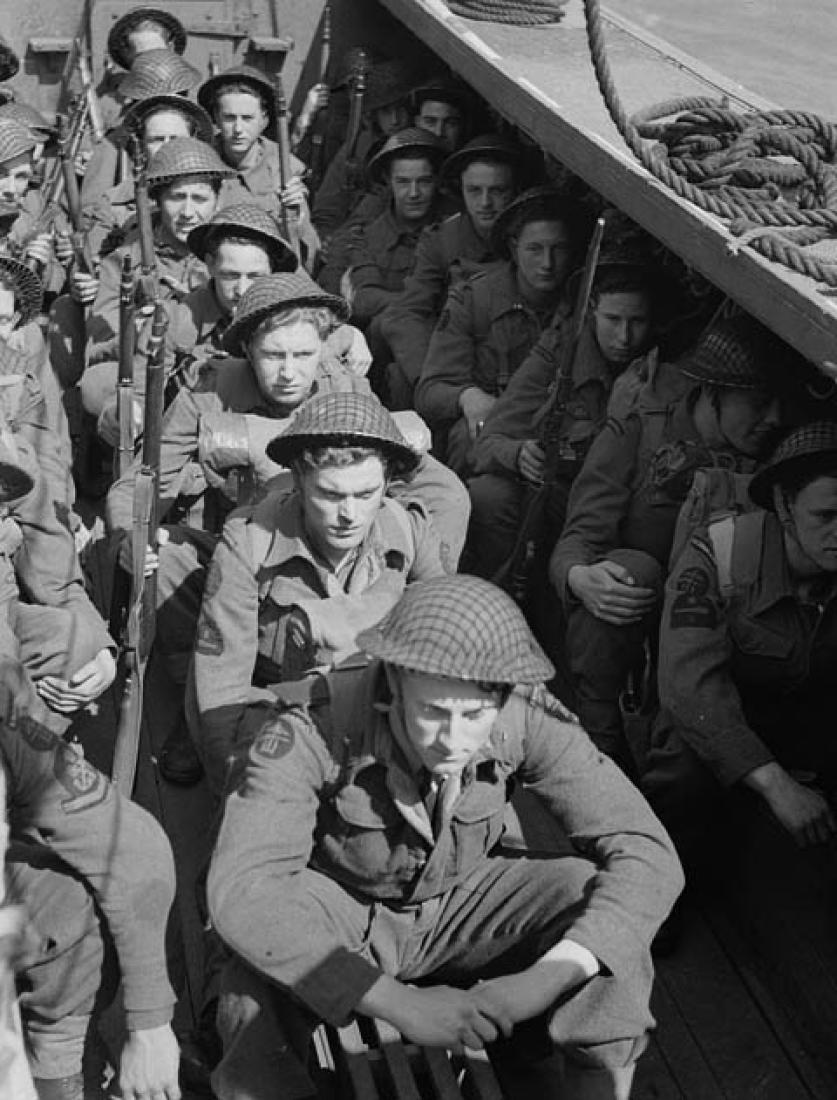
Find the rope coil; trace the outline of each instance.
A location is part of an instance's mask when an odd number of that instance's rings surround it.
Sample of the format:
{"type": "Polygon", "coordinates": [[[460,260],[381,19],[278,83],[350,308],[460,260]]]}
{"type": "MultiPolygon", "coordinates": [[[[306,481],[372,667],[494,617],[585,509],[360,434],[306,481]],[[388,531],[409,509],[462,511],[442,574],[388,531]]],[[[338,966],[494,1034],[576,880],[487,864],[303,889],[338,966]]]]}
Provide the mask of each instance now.
{"type": "Polygon", "coordinates": [[[584,0],[588,43],[600,91],[612,119],[626,144],[645,168],[680,197],[729,223],[729,232],[762,255],[831,287],[837,287],[837,259],[831,263],[804,249],[837,234],[837,125],[815,114],[798,110],[735,111],[725,102],[703,97],[685,97],[648,107],[629,118],[619,98],[607,58],[599,0],[584,0]]]}
{"type": "Polygon", "coordinates": [[[520,26],[539,26],[553,24],[561,20],[568,0],[446,0],[447,5],[454,14],[472,20],[487,21],[520,26]]]}

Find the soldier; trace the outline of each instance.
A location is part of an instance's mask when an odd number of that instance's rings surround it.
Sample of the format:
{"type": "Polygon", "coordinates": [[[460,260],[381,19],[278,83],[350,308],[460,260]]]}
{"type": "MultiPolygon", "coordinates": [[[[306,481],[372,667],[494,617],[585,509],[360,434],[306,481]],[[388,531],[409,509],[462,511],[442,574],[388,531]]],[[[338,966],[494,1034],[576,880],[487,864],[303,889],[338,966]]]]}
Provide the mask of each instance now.
{"type": "MultiPolygon", "coordinates": [[[[326,242],[351,215],[354,207],[363,194],[363,188],[351,178],[353,172],[358,173],[376,146],[407,126],[410,120],[406,103],[411,83],[410,69],[403,61],[387,60],[372,66],[369,72],[363,102],[363,123],[356,142],[353,164],[349,163],[349,149],[345,142],[332,159],[314,199],[312,217],[321,236],[326,242]]],[[[370,216],[376,216],[380,210],[378,206],[370,216]]]]}
{"type": "Polygon", "coordinates": [[[678,515],[698,468],[715,467],[747,474],[769,447],[780,423],[781,405],[774,377],[781,346],[747,316],[740,316],[714,324],[677,368],[687,380],[686,393],[676,400],[659,399],[652,386],[638,397],[636,408],[625,420],[610,419],[594,443],[570,493],[566,525],[549,564],[550,579],[564,606],[567,622],[566,649],[576,692],[576,704],[581,720],[599,748],[628,764],[619,703],[628,671],[640,664],[644,640],[656,630],[660,597],[678,515]]]}
{"type": "MultiPolygon", "coordinates": [[[[446,199],[438,195],[438,171],[445,155],[440,142],[431,135],[414,128],[400,131],[387,140],[382,148],[371,160],[367,169],[368,179],[385,185],[390,202],[380,215],[364,227],[356,226],[352,233],[347,258],[350,271],[347,281],[355,321],[366,329],[401,290],[412,267],[418,236],[425,227],[439,221],[450,209],[445,209],[446,199]]],[[[339,285],[344,272],[331,258],[317,278],[322,286],[339,285]]]]}
{"type": "Polygon", "coordinates": [[[120,795],[107,779],[85,760],[78,746],[66,743],[35,719],[21,668],[6,658],[0,669],[0,761],[7,787],[11,839],[5,868],[11,897],[26,906],[30,924],[29,947],[18,975],[21,1013],[31,1071],[39,1100],[82,1100],[86,1095],[81,1065],[86,1041],[95,1042],[96,1016],[113,997],[121,977],[126,1032],[117,1076],[122,1095],[140,1100],[179,1100],[177,1043],[170,1026],[175,998],[168,979],[165,955],[165,930],[174,895],[174,866],[169,844],[160,826],[140,807],[120,795]]]}
{"type": "MultiPolygon", "coordinates": [[[[156,269],[154,274],[161,299],[182,299],[207,280],[206,267],[188,249],[187,238],[192,229],[210,219],[217,208],[221,182],[233,175],[211,147],[197,139],[183,137],[164,143],[153,158],[147,172],[149,196],[158,204],[153,226],[156,269]]],[[[96,291],[87,321],[88,364],[80,384],[82,402],[87,412],[97,418],[115,394],[117,373],[115,358],[119,327],[119,292],[124,254],[131,255],[138,275],[143,261],[139,231],[137,227],[127,236],[124,244],[105,259],[97,277],[74,275],[74,287],[83,303],[96,291]]]]}
{"type": "Polygon", "coordinates": [[[763,799],[774,818],[802,846],[824,843],[837,832],[833,804],[837,767],[831,731],[835,705],[834,655],[837,642],[835,579],[837,572],[837,423],[822,420],[791,430],[749,484],[754,511],[716,520],[697,530],[673,567],[667,582],[660,637],[659,690],[662,709],[654,729],[644,785],[686,858],[704,854],[708,824],[717,819],[721,790],[747,789],[763,799]]]}
{"type": "MultiPolygon", "coordinates": [[[[123,125],[128,137],[139,142],[145,157],[150,161],[163,144],[177,138],[191,137],[207,143],[211,142],[214,132],[212,121],[203,109],[180,95],[172,94],[158,94],[133,102],[124,112],[123,125]]],[[[91,250],[96,256],[102,253],[104,243],[106,252],[120,244],[122,235],[115,231],[127,226],[135,218],[135,183],[130,173],[123,181],[101,193],[96,202],[85,211],[88,239],[91,250]]]]}
{"type": "Polygon", "coordinates": [[[393,362],[387,369],[387,385],[391,409],[413,408],[413,391],[420,375],[432,334],[450,288],[476,271],[479,267],[496,259],[491,233],[495,221],[514,196],[523,158],[522,150],[513,143],[496,135],[484,135],[474,139],[447,160],[443,167],[443,179],[456,183],[466,209],[424,232],[417,246],[413,270],[397,300],[387,307],[379,322],[380,330],[393,354],[393,362]]]}
{"type": "Polygon", "coordinates": [[[290,1077],[291,1056],[283,1024],[305,1010],[308,1029],[318,1017],[340,1027],[357,1014],[385,1019],[409,1041],[426,1046],[479,1049],[511,1035],[516,1025],[539,1016],[545,1044],[558,1046],[567,1058],[563,1096],[627,1100],[636,1061],[647,1043],[651,981],[650,940],[683,885],[680,870],[667,837],[638,792],[592,745],[572,717],[542,686],[553,671],[510,598],[477,577],[455,576],[411,584],[386,619],[357,639],[372,664],[313,680],[308,706],[266,707],[263,724],[241,748],[242,776],[230,793],[208,881],[212,923],[234,953],[218,1010],[225,1055],[212,1078],[220,1100],[268,1094],[290,1077]],[[507,780],[524,777],[566,833],[575,853],[546,859],[509,858],[495,847],[502,834],[507,780]]]}
{"type": "Polygon", "coordinates": [[[30,129],[15,118],[0,118],[0,204],[2,219],[0,233],[2,250],[24,261],[32,261],[42,266],[44,284],[51,290],[59,290],[64,284],[66,273],[63,265],[71,256],[66,230],[66,220],[61,213],[45,209],[41,195],[31,187],[35,174],[34,154],[38,143],[30,129]],[[53,239],[56,227],[64,231],[60,237],[53,239]]]}
{"type": "MultiPolygon", "coordinates": [[[[113,120],[102,139],[93,149],[84,170],[81,185],[81,204],[84,212],[95,206],[105,192],[131,178],[131,167],[128,146],[130,134],[120,120],[124,105],[158,95],[175,95],[184,97],[202,81],[201,73],[170,49],[152,49],[141,54],[135,59],[131,72],[123,76],[119,83],[118,96],[122,106],[114,102],[110,110],[113,120]]],[[[103,113],[107,113],[107,104],[102,96],[103,113]]]]}
{"type": "Polygon", "coordinates": [[[524,192],[500,213],[493,230],[494,252],[508,259],[452,288],[443,313],[431,339],[415,393],[416,409],[428,420],[447,463],[464,478],[472,471],[472,448],[492,407],[553,317],[564,290],[566,279],[573,267],[579,244],[579,212],[556,189],[540,187],[524,192]]]}
{"type": "Polygon", "coordinates": [[[183,26],[177,18],[168,11],[146,7],[138,7],[127,12],[115,20],[108,34],[107,47],[111,59],[124,70],[131,70],[137,57],[151,50],[166,49],[182,55],[186,47],[187,37],[183,26]]]}
{"type": "MultiPolygon", "coordinates": [[[[227,515],[233,507],[257,501],[268,483],[284,472],[265,453],[266,446],[313,393],[369,393],[367,380],[350,372],[329,353],[327,337],[349,315],[345,300],[326,294],[302,272],[261,276],[242,297],[223,343],[231,358],[206,362],[194,387],[179,391],[163,421],[159,489],[163,506],[161,517],[173,526],[163,531],[158,574],[158,639],[165,648],[171,673],[183,682],[192,645],[207,565],[227,515]]],[[[411,484],[393,484],[392,495],[419,495],[427,504],[455,568],[467,528],[467,494],[455,476],[425,455],[411,484]]],[[[130,571],[134,469],[114,484],[108,495],[107,517],[110,530],[122,540],[121,562],[130,571]]]]}
{"type": "MultiPolygon", "coordinates": [[[[523,501],[543,483],[544,468],[545,411],[555,396],[555,406],[549,414],[550,445],[562,448],[561,481],[552,488],[553,542],[560,532],[569,488],[591,443],[604,424],[614,384],[634,359],[648,351],[654,337],[658,295],[657,277],[647,256],[635,249],[605,248],[596,269],[588,317],[572,363],[572,381],[558,377],[563,348],[568,336],[566,324],[550,325],[489,411],[473,449],[474,475],[468,483],[473,507],[469,566],[479,575],[492,579],[513,554],[523,518],[523,501]]],[[[580,272],[576,272],[568,287],[568,304],[577,288],[580,272]]]]}
{"type": "Polygon", "coordinates": [[[227,522],[213,558],[199,619],[194,658],[194,678],[199,746],[220,791],[226,762],[235,743],[264,721],[264,705],[275,700],[269,687],[339,661],[357,651],[356,637],[366,627],[376,624],[398,599],[406,584],[446,573],[439,539],[419,498],[402,497],[397,501],[385,495],[391,480],[407,480],[420,460],[387,412],[374,397],[350,392],[312,396],[284,432],[267,446],[268,458],[293,472],[293,492],[272,492],[260,504],[237,511],[227,522]]]}
{"type": "Polygon", "coordinates": [[[306,190],[301,178],[306,166],[291,153],[290,164],[292,175],[283,192],[279,149],[276,142],[264,136],[266,131],[274,132],[276,123],[276,88],[262,72],[249,66],[242,65],[231,68],[205,81],[197,91],[198,101],[212,117],[218,129],[216,147],[223,161],[235,170],[234,178],[224,185],[221,206],[243,201],[255,201],[280,217],[285,209],[293,222],[293,233],[305,249],[306,266],[312,266],[319,248],[319,241],[311,223],[306,190]]]}
{"type": "Polygon", "coordinates": [[[436,136],[450,155],[457,151],[464,142],[473,109],[473,97],[467,87],[456,80],[441,75],[420,85],[410,92],[409,105],[412,112],[414,125],[436,136]]]}

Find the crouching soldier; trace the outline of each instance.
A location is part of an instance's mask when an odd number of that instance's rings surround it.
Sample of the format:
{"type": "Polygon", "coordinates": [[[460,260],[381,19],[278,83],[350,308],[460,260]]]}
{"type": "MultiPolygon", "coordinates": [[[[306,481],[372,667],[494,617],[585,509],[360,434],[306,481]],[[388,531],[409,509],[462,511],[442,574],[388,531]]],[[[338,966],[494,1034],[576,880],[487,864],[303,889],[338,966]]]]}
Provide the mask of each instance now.
{"type": "Polygon", "coordinates": [[[25,906],[31,926],[18,983],[22,1020],[32,1075],[39,1100],[80,1100],[93,1093],[85,1091],[81,1065],[86,1043],[95,1044],[95,1015],[112,999],[121,976],[127,1037],[122,1048],[118,1078],[122,1095],[137,1100],[179,1100],[177,1043],[170,1026],[175,998],[167,977],[164,945],[166,924],[174,893],[174,870],[170,847],[160,827],[147,813],[117,793],[108,780],[85,760],[77,746],[67,744],[32,717],[21,667],[7,661],[0,665],[0,764],[6,781],[11,839],[5,864],[10,897],[25,906]]]}
{"type": "Polygon", "coordinates": [[[792,430],[749,484],[756,510],[714,521],[694,534],[668,578],[661,628],[659,692],[663,709],[654,730],[645,787],[686,857],[699,856],[708,821],[715,819],[721,788],[746,787],[763,800],[775,818],[801,846],[833,838],[837,825],[830,801],[837,786],[837,756],[832,733],[837,695],[834,677],[837,625],[837,422],[817,422],[792,430]]]}
{"type": "Polygon", "coordinates": [[[225,1052],[213,1079],[220,1100],[259,1096],[304,1096],[283,1064],[291,1058],[282,1027],[295,1011],[342,1026],[356,1014],[383,1018],[411,1041],[428,1046],[482,1048],[534,1017],[566,1058],[565,1097],[625,1099],[652,1020],[647,1005],[653,976],[648,944],[682,887],[680,867],[667,836],[636,789],[596,750],[572,717],[542,686],[554,672],[511,599],[481,578],[454,576],[411,584],[386,619],[357,638],[372,661],[364,670],[338,670],[314,685],[309,705],[269,709],[248,750],[240,783],[230,794],[209,877],[209,903],[215,927],[234,953],[218,1012],[225,1052]],[[547,859],[507,858],[495,848],[502,835],[507,784],[515,775],[531,786],[566,833],[575,852],[547,859]]]}
{"type": "Polygon", "coordinates": [[[355,652],[357,633],[381,620],[409,582],[444,575],[445,565],[439,539],[419,499],[398,501],[385,497],[390,480],[408,477],[420,461],[387,411],[370,395],[336,393],[312,396],[286,430],[267,447],[268,457],[293,472],[294,492],[274,492],[258,505],[232,514],[212,560],[201,611],[194,657],[194,680],[202,754],[220,765],[243,730],[263,724],[264,706],[276,702],[269,685],[303,676],[317,667],[331,664],[355,652]]]}

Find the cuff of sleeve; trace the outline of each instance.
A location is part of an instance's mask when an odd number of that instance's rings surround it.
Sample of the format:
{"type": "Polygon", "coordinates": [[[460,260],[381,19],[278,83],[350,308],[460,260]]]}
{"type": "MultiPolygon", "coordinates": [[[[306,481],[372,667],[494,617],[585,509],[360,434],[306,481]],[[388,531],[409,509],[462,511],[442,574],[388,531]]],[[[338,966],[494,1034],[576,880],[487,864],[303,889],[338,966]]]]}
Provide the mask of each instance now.
{"type": "Polygon", "coordinates": [[[172,1021],[174,1009],[174,1003],[173,998],[171,1004],[152,1009],[130,1009],[126,1007],[125,1013],[126,1027],[128,1031],[146,1030],[162,1026],[172,1021]]]}
{"type": "MultiPolygon", "coordinates": [[[[775,757],[769,750],[750,730],[747,729],[738,734],[734,752],[727,754],[716,761],[711,761],[711,765],[722,785],[730,787],[739,782],[753,770],[774,761],[775,757]]],[[[726,738],[721,738],[724,745],[729,748],[726,738]]]]}
{"type": "Polygon", "coordinates": [[[357,1004],[382,975],[382,971],[372,963],[342,947],[331,954],[293,987],[294,994],[312,1009],[324,1021],[337,1027],[343,1026],[348,1023],[357,1004]]]}
{"type": "Polygon", "coordinates": [[[640,950],[647,950],[647,945],[642,944],[629,923],[613,914],[599,912],[584,914],[579,921],[567,930],[565,939],[590,953],[597,960],[599,971],[616,977],[629,973],[640,950]]]}

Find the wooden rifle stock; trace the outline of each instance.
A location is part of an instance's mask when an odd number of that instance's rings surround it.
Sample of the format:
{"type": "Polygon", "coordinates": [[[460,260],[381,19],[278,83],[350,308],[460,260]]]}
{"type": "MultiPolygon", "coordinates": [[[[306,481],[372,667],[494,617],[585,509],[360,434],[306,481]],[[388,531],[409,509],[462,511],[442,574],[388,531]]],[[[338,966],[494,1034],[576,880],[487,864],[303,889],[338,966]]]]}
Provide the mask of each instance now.
{"type": "Polygon", "coordinates": [[[132,146],[132,153],[137,224],[140,243],[141,269],[138,298],[140,304],[156,303],[159,296],[157,282],[157,264],[154,244],[152,214],[146,174],[147,166],[147,156],[139,141],[135,139],[132,146]]]}
{"type": "Polygon", "coordinates": [[[145,577],[145,559],[148,546],[156,551],[159,508],[159,475],[165,372],[164,347],[167,315],[159,299],[155,304],[147,370],[142,455],[142,462],[135,481],[133,508],[131,601],[129,607],[124,654],[128,675],[122,700],[114,754],[112,777],[121,792],[130,798],[134,786],[142,721],[145,672],[154,638],[157,594],[156,572],[145,577]]]}
{"type": "MultiPolygon", "coordinates": [[[[289,132],[287,103],[281,79],[278,75],[275,79],[275,92],[274,96],[275,114],[275,138],[279,154],[280,184],[283,194],[292,177],[290,136],[289,132]]],[[[282,215],[283,233],[287,241],[296,247],[295,239],[291,232],[291,221],[283,200],[282,203],[282,215]]]]}
{"type": "MultiPolygon", "coordinates": [[[[562,457],[559,453],[552,453],[545,447],[544,477],[542,483],[536,487],[526,482],[522,511],[523,518],[512,553],[492,578],[493,582],[504,588],[520,603],[525,598],[530,569],[543,523],[546,500],[562,457]]],[[[541,443],[545,443],[543,431],[557,411],[565,406],[573,387],[573,368],[580,340],[583,332],[600,252],[605,223],[600,217],[596,223],[588,248],[567,336],[563,342],[554,389],[544,408],[541,419],[541,443]]],[[[558,322],[558,310],[552,324],[558,322]]]]}
{"type": "Polygon", "coordinates": [[[360,185],[362,173],[357,162],[357,147],[362,121],[364,96],[365,98],[368,64],[366,54],[360,50],[350,81],[351,92],[349,118],[347,132],[346,186],[349,191],[355,191],[360,185]]]}
{"type": "MultiPolygon", "coordinates": [[[[323,165],[325,150],[325,142],[328,120],[328,111],[319,111],[311,135],[311,155],[310,159],[311,179],[311,187],[315,190],[323,174],[323,165]]],[[[320,42],[319,77],[318,83],[322,84],[326,83],[330,59],[331,31],[331,4],[326,4],[324,9],[320,42]]]]}
{"type": "Polygon", "coordinates": [[[135,291],[132,258],[127,253],[123,259],[120,287],[119,337],[118,383],[117,390],[117,412],[119,435],[116,469],[117,478],[124,476],[134,461],[135,436],[133,406],[134,384],[133,379],[135,344],[135,307],[134,303],[135,291]]]}

